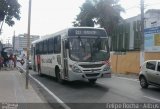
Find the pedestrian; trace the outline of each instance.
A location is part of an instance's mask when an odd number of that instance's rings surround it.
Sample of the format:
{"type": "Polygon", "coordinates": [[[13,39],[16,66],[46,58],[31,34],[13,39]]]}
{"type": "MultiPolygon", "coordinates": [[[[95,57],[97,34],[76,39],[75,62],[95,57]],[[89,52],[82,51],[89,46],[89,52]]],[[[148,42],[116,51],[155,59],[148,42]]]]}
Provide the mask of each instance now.
{"type": "Polygon", "coordinates": [[[15,54],[13,59],[14,65],[14,69],[16,67],[17,57],[15,54]]]}
{"type": "Polygon", "coordinates": [[[2,69],[3,65],[3,58],[0,54],[0,71],[2,69]]]}
{"type": "Polygon", "coordinates": [[[38,73],[41,73],[41,67],[40,62],[41,64],[40,59],[40,55],[38,55],[37,58],[38,71],[38,73]]]}
{"type": "Polygon", "coordinates": [[[9,57],[9,68],[13,69],[11,68],[13,68],[13,64],[15,64],[13,62],[14,58],[13,60],[13,55],[12,53],[9,57]]]}
{"type": "Polygon", "coordinates": [[[6,53],[4,56],[4,67],[7,67],[8,65],[8,57],[6,53]]]}

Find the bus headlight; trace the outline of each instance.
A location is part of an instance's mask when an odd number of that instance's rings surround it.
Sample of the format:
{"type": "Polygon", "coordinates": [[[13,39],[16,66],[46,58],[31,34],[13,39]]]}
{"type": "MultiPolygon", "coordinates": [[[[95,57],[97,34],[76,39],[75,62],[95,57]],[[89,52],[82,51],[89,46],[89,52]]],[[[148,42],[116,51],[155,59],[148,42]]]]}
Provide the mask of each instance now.
{"type": "Polygon", "coordinates": [[[82,72],[77,66],[73,66],[72,69],[72,71],[78,73],[82,73],[82,72]]]}
{"type": "Polygon", "coordinates": [[[111,67],[105,66],[103,70],[104,71],[108,71],[110,68],[111,67]]]}

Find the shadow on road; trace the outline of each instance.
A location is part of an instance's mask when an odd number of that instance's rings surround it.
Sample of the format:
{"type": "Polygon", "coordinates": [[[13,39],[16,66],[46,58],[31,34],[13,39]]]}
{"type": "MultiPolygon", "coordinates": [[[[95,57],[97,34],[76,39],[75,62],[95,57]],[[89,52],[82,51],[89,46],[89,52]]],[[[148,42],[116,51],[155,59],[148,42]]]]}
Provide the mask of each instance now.
{"type": "Polygon", "coordinates": [[[55,84],[58,84],[62,86],[65,86],[66,88],[79,89],[84,89],[89,88],[98,90],[104,92],[109,91],[109,88],[103,85],[97,83],[93,84],[89,83],[86,79],[86,81],[71,81],[73,82],[68,81],[64,81],[64,83],[58,83],[55,77],[53,77],[46,75],[44,75],[40,76],[36,74],[32,76],[34,76],[34,77],[38,79],[38,78],[41,79],[41,78],[46,79],[49,81],[52,81],[54,85],[55,84]]]}
{"type": "Polygon", "coordinates": [[[152,98],[156,98],[159,99],[160,95],[159,97],[160,89],[160,88],[152,86],[150,86],[146,89],[142,89],[141,87],[141,91],[142,91],[144,95],[154,97],[152,98]]]}
{"type": "Polygon", "coordinates": [[[160,87],[150,86],[146,89],[141,89],[144,91],[149,91],[156,92],[160,92],[160,87]]]}

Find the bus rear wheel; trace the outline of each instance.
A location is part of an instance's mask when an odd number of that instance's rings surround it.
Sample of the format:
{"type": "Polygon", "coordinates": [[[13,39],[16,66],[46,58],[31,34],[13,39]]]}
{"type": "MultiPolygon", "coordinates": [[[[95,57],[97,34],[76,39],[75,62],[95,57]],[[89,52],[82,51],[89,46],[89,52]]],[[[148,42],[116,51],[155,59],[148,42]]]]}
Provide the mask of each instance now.
{"type": "Polygon", "coordinates": [[[88,83],[95,84],[97,79],[89,79],[88,81],[90,82],[88,83]]]}

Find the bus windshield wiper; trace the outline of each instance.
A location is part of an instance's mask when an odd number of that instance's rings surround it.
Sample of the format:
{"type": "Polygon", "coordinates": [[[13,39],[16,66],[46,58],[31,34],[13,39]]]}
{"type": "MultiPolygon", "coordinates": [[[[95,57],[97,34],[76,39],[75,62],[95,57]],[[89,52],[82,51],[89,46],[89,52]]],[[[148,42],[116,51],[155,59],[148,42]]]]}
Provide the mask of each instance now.
{"type": "Polygon", "coordinates": [[[82,40],[80,36],[78,36],[79,42],[80,40],[81,45],[85,52],[85,47],[82,40]]]}

